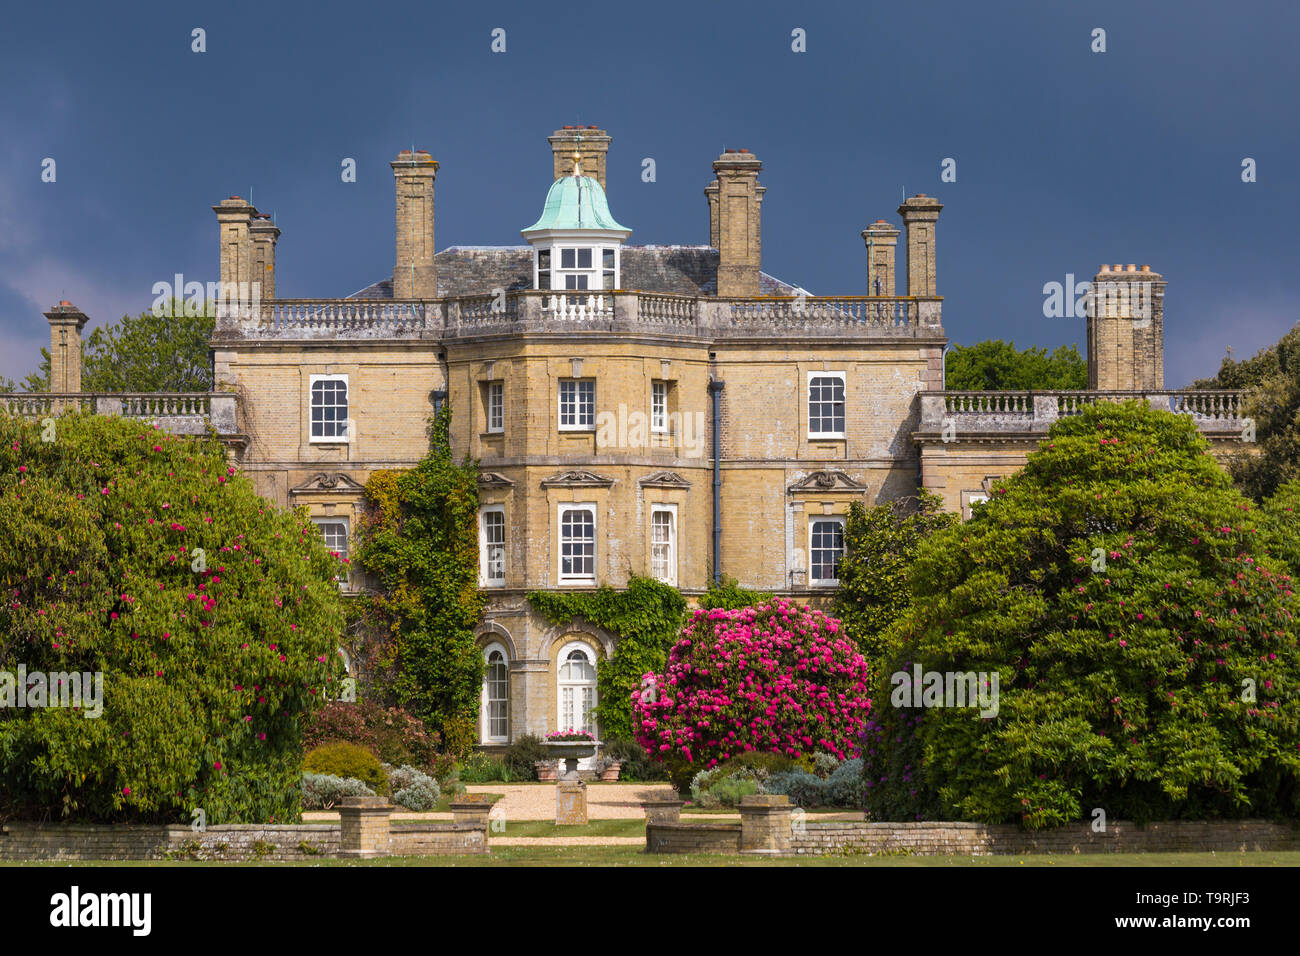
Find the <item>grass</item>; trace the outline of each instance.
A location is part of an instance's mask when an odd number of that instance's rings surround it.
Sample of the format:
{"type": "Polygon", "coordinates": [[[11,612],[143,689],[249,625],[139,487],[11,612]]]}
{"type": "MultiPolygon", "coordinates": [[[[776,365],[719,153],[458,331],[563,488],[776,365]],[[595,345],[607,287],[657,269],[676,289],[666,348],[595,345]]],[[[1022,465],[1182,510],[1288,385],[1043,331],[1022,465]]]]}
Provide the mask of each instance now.
{"type": "Polygon", "coordinates": [[[1185,867],[1300,866],[1300,851],[1237,853],[1084,854],[1072,855],[1031,855],[980,857],[957,856],[876,856],[854,855],[821,857],[769,858],[703,854],[678,855],[648,854],[636,846],[530,847],[504,846],[493,849],[490,854],[473,856],[394,857],[369,860],[346,860],[317,857],[308,861],[289,863],[217,863],[178,861],[101,861],[4,863],[0,866],[120,867],[133,866],[386,866],[390,867],[433,866],[479,867],[506,866],[629,866],[654,867],[743,866],[816,867],[932,867],[987,868],[1030,866],[1059,867],[1185,867]]]}
{"type": "Polygon", "coordinates": [[[635,818],[594,820],[584,825],[557,825],[551,821],[507,821],[503,831],[490,830],[488,838],[497,837],[591,837],[604,836],[627,837],[643,837],[645,833],[645,820],[635,818]]]}

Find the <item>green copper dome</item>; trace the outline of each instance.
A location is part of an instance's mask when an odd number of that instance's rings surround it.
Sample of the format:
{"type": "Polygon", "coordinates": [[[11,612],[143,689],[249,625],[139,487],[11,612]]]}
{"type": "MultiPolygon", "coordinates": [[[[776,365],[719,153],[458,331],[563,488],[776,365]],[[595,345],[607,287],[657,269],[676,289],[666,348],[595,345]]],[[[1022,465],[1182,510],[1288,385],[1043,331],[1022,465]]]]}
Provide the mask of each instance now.
{"type": "Polygon", "coordinates": [[[604,190],[595,178],[579,175],[569,175],[556,180],[548,192],[541,216],[536,223],[521,232],[525,235],[544,230],[561,230],[588,229],[630,231],[615,220],[610,212],[604,190]]]}

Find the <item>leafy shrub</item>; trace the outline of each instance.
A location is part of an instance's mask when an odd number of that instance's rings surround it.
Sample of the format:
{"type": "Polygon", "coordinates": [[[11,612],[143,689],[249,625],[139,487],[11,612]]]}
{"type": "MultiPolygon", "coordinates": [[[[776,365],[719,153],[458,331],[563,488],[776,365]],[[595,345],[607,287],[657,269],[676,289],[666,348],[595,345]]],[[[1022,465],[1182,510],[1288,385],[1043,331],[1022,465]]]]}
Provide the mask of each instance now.
{"type": "Polygon", "coordinates": [[[303,762],[304,770],[318,774],[327,774],[360,780],[377,793],[386,793],[387,778],[380,760],[371,752],[360,746],[344,742],[334,742],[319,746],[307,754],[303,762]]]}
{"type": "Polygon", "coordinates": [[[541,738],[534,734],[526,734],[519,737],[507,747],[502,757],[503,761],[509,769],[513,779],[520,780],[537,780],[535,762],[553,759],[541,738]]]}
{"type": "Polygon", "coordinates": [[[827,806],[861,809],[864,803],[865,791],[863,776],[863,761],[859,758],[842,762],[825,781],[825,800],[827,806]]]}
{"type": "Polygon", "coordinates": [[[732,610],[756,606],[770,602],[774,597],[770,592],[762,592],[745,589],[740,586],[735,578],[726,578],[721,582],[711,581],[706,591],[699,599],[698,603],[700,608],[707,610],[719,609],[732,610]]]}
{"type": "Polygon", "coordinates": [[[761,787],[762,792],[787,795],[795,805],[805,808],[824,807],[836,807],[860,809],[863,801],[862,759],[853,759],[841,763],[825,778],[799,770],[775,773],[768,777],[761,787]]]}
{"type": "Polygon", "coordinates": [[[427,729],[420,719],[400,708],[384,708],[370,700],[359,700],[354,703],[335,701],[327,704],[314,714],[304,730],[304,746],[310,749],[326,742],[342,741],[359,745],[377,754],[383,762],[395,765],[409,764],[429,770],[434,768],[438,759],[439,735],[427,729]]]}
{"type": "Polygon", "coordinates": [[[393,803],[412,811],[419,812],[430,810],[435,806],[440,796],[440,788],[437,780],[413,766],[404,765],[389,772],[388,779],[393,803]]]}
{"type": "Polygon", "coordinates": [[[734,775],[720,780],[710,788],[707,796],[719,806],[733,807],[738,806],[744,796],[758,793],[759,787],[757,781],[734,775]]]}
{"type": "Polygon", "coordinates": [[[864,752],[868,810],[875,819],[912,819],[933,814],[989,823],[1018,820],[1031,830],[1084,819],[1097,806],[1114,819],[1155,820],[1298,816],[1300,810],[1300,655],[1294,622],[1300,606],[1290,569],[1278,559],[1277,515],[1261,514],[1215,463],[1192,419],[1131,402],[1094,404],[1058,421],[1022,471],[992,489],[991,500],[965,525],[938,533],[922,547],[913,566],[911,610],[890,630],[891,658],[878,687],[895,705],[874,709],[864,752]],[[985,673],[999,681],[995,715],[960,707],[917,707],[907,694],[914,672],[985,673]]]}
{"type": "Polygon", "coordinates": [[[753,752],[727,761],[711,769],[699,771],[690,781],[691,801],[702,808],[738,805],[741,796],[760,792],[764,783],[774,771],[772,767],[795,767],[794,762],[780,755],[753,752]]]}
{"type": "Polygon", "coordinates": [[[329,774],[304,773],[301,782],[302,806],[303,810],[329,810],[338,804],[344,797],[361,796],[375,796],[374,791],[363,782],[353,778],[344,778],[329,774]]]}
{"type": "Polygon", "coordinates": [[[874,670],[879,670],[884,652],[882,636],[887,627],[904,614],[912,601],[907,576],[923,543],[936,533],[960,523],[960,515],[945,510],[941,497],[921,490],[915,497],[899,498],[885,504],[867,507],[860,501],[852,503],[845,525],[844,534],[845,553],[839,569],[839,584],[834,594],[833,611],[841,620],[844,630],[874,670]]]}
{"type": "Polygon", "coordinates": [[[404,765],[388,773],[388,782],[392,797],[392,802],[409,810],[420,812],[432,809],[440,797],[440,788],[437,780],[413,766],[404,765]]]}
{"type": "Polygon", "coordinates": [[[813,773],[817,776],[824,779],[830,777],[839,766],[841,761],[833,755],[821,752],[817,752],[814,756],[813,767],[813,773]]]}
{"type": "Polygon", "coordinates": [[[629,782],[655,782],[669,779],[667,772],[662,764],[650,758],[643,747],[634,740],[623,738],[608,738],[603,744],[602,751],[605,756],[621,763],[620,781],[629,782]]]}
{"type": "Polygon", "coordinates": [[[632,703],[638,743],[668,766],[676,781],[685,782],[696,767],[711,768],[735,755],[759,749],[795,757],[821,750],[840,756],[855,756],[871,701],[866,697],[867,664],[850,643],[839,635],[839,622],[813,609],[782,600],[739,610],[697,610],[670,654],[665,674],[651,676],[660,693],[649,695],[633,692],[632,703]]]}
{"type": "Polygon", "coordinates": [[[473,751],[458,765],[458,779],[463,783],[511,782],[516,779],[511,770],[504,760],[480,751],[473,751]]]}
{"type": "Polygon", "coordinates": [[[103,716],[91,720],[72,707],[8,708],[0,727],[0,816],[122,822],[175,822],[202,806],[210,824],[294,820],[299,810],[303,723],[342,672],[335,651],[343,621],[338,564],[306,517],[276,508],[228,463],[224,447],[214,440],[172,436],[131,418],[70,414],[55,419],[55,441],[42,441],[42,424],[0,414],[0,671],[101,673],[103,716]]]}
{"type": "Polygon", "coordinates": [[[786,794],[794,805],[805,808],[824,806],[826,799],[826,781],[814,775],[801,770],[774,774],[762,785],[765,792],[775,794],[786,794]]]}

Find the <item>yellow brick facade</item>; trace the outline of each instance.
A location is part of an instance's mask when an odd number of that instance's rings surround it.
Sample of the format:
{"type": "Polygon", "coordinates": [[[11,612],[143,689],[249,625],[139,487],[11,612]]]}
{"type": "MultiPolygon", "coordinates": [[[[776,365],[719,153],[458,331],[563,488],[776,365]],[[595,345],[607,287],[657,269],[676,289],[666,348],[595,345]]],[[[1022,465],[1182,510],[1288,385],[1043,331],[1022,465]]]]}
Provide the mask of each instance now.
{"type": "MultiPolygon", "coordinates": [[[[717,574],[746,586],[825,604],[835,582],[822,581],[831,529],[856,501],[873,504],[913,494],[923,484],[965,515],[990,482],[1019,468],[1061,406],[1030,394],[1006,412],[977,397],[970,408],[942,392],[943,331],[934,261],[939,201],[918,195],[899,206],[904,232],[880,219],[865,231],[869,296],[816,298],[761,272],[761,162],[749,151],[729,150],[713,164],[715,179],[706,187],[711,247],[623,247],[621,284],[569,297],[536,287],[532,249],[448,249],[431,260],[434,161],[426,153],[403,152],[396,161],[397,257],[393,279],[348,300],[278,301],[220,317],[212,348],[219,385],[239,394],[239,427],[247,442],[242,464],[264,495],[282,505],[305,505],[315,519],[344,519],[355,529],[363,485],[376,470],[413,466],[427,451],[426,425],[439,401],[450,401],[452,451],[479,460],[481,509],[501,513],[505,547],[490,560],[485,524],[483,581],[489,604],[478,638],[486,654],[500,650],[508,672],[508,734],[493,734],[485,709],[481,730],[486,745],[563,726],[565,694],[582,694],[561,679],[565,649],[583,648],[596,667],[616,651],[616,637],[580,620],[556,626],[533,611],[525,596],[532,590],[625,586],[630,575],[655,576],[654,522],[672,521],[667,578],[689,596],[700,594],[717,574]],[[588,508],[594,523],[592,576],[578,581],[562,578],[565,517],[573,507],[588,508]],[[346,386],[346,439],[313,440],[312,387],[324,378],[346,386]],[[562,391],[573,381],[592,384],[592,420],[571,429],[562,425],[562,391]],[[704,264],[688,283],[672,264],[684,258],[704,264]],[[653,429],[656,396],[662,396],[665,430],[653,429]],[[894,264],[900,233],[908,262],[894,264]],[[498,392],[501,421],[491,421],[498,392]],[[896,295],[894,269],[906,282],[896,295]]],[[[564,128],[550,137],[556,177],[593,175],[603,188],[609,136],[601,129],[564,128]]],[[[1106,371],[1152,389],[1159,326],[1130,357],[1109,357],[1106,371]]],[[[244,270],[239,216],[245,204],[233,200],[219,206],[223,276],[244,270]]]]}

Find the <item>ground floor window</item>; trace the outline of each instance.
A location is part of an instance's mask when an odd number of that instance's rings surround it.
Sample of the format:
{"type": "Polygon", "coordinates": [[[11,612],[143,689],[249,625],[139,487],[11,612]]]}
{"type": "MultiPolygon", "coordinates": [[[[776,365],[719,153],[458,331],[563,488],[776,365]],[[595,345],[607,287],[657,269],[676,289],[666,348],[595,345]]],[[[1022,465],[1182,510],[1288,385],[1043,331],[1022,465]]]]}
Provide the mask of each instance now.
{"type": "Polygon", "coordinates": [[[589,648],[581,644],[571,644],[563,648],[559,656],[558,693],[559,712],[557,730],[577,729],[596,735],[595,721],[592,712],[597,704],[595,655],[589,648]]]}

